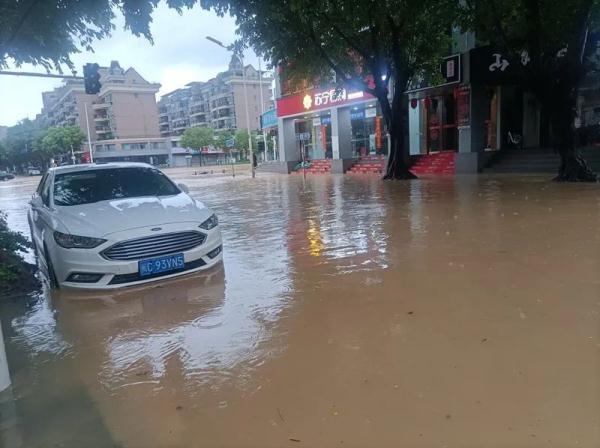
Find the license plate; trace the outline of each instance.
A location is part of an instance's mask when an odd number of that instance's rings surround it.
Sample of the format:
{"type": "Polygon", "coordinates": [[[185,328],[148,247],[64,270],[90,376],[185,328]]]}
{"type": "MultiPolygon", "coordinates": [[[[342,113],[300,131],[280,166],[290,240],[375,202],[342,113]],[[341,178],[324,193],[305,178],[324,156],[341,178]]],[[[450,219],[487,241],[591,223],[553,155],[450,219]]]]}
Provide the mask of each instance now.
{"type": "Polygon", "coordinates": [[[185,267],[184,256],[182,253],[166,256],[143,260],[138,261],[140,276],[146,276],[181,269],[185,267]]]}

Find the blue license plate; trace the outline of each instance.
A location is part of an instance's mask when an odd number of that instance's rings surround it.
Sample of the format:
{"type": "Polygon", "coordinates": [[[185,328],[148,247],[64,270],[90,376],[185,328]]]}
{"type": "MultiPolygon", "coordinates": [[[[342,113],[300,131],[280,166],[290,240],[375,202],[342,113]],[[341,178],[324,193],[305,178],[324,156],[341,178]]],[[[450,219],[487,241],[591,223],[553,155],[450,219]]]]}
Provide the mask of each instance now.
{"type": "Polygon", "coordinates": [[[181,269],[185,267],[184,256],[182,253],[166,256],[143,260],[138,262],[140,276],[146,276],[181,269]]]}

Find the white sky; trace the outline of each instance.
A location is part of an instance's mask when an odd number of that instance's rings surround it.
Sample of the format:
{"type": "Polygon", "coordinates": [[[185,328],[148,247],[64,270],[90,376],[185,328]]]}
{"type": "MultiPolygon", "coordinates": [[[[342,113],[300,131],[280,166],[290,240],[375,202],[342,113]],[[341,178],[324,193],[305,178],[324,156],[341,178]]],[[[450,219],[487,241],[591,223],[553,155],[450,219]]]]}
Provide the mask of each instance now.
{"type": "MultiPolygon", "coordinates": [[[[192,81],[205,81],[215,76],[218,72],[226,70],[230,57],[229,52],[206,40],[205,36],[210,35],[225,43],[230,43],[236,38],[234,18],[227,17],[221,18],[212,12],[203,10],[197,6],[190,10],[185,9],[182,16],[162,3],[154,12],[151,28],[154,40],[154,46],[144,38],[138,38],[123,29],[124,18],[118,17],[115,30],[111,38],[94,43],[95,53],[82,53],[71,56],[80,76],[85,62],[96,62],[103,66],[109,65],[111,60],[117,60],[123,68],[134,67],[147,81],[158,82],[162,85],[157,98],[192,81]]],[[[25,117],[32,119],[40,112],[42,105],[41,92],[51,89],[61,84],[61,80],[40,78],[7,76],[1,75],[0,83],[0,125],[13,125],[25,117]]],[[[43,68],[24,65],[20,68],[8,67],[12,70],[45,72],[43,68]]],[[[252,51],[247,51],[245,61],[257,67],[257,59],[252,51]]]]}

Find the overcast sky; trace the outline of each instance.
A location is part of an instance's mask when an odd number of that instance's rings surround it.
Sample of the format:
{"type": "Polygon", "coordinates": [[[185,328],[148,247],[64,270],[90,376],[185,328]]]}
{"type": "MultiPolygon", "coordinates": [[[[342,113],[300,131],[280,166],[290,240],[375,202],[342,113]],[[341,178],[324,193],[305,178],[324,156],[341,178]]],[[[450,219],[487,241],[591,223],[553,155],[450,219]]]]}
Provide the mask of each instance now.
{"type": "MultiPolygon", "coordinates": [[[[103,66],[109,65],[111,60],[117,60],[123,68],[133,67],[148,81],[158,82],[162,85],[159,95],[167,93],[192,81],[206,81],[221,71],[226,70],[230,57],[229,52],[206,40],[205,36],[210,35],[225,43],[233,41],[235,37],[235,20],[229,17],[221,18],[215,14],[196,7],[191,10],[185,10],[181,16],[163,3],[155,11],[151,28],[154,40],[153,46],[144,38],[137,38],[127,31],[123,30],[123,19],[119,16],[116,24],[117,28],[111,38],[97,42],[94,46],[96,53],[81,53],[73,56],[72,59],[81,75],[81,68],[85,62],[96,62],[103,66]]],[[[14,125],[20,120],[27,117],[33,119],[42,107],[41,92],[51,89],[61,84],[60,79],[52,79],[6,76],[0,76],[0,125],[14,125]]],[[[253,52],[247,51],[245,63],[251,63],[257,68],[257,59],[253,52]]],[[[44,72],[43,69],[30,66],[24,66],[15,70],[44,72]]]]}

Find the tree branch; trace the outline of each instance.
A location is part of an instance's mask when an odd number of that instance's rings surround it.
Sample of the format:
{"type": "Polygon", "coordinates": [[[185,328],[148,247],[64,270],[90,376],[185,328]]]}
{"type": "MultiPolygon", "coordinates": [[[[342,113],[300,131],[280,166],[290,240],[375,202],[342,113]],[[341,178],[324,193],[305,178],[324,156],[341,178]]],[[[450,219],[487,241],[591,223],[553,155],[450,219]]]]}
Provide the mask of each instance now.
{"type": "Polygon", "coordinates": [[[315,46],[321,57],[332,69],[336,74],[336,76],[346,83],[350,83],[360,90],[365,91],[368,93],[372,94],[372,89],[368,88],[368,87],[364,81],[359,81],[351,76],[346,72],[337,64],[333,60],[322,47],[320,42],[315,33],[314,29],[312,25],[309,27],[310,31],[309,36],[315,46]]]}
{"type": "Polygon", "coordinates": [[[35,5],[42,0],[32,0],[31,2],[19,20],[15,27],[12,31],[11,35],[7,41],[5,45],[6,48],[10,47],[14,41],[18,33],[21,29],[23,25],[32,12],[35,5]]]}

